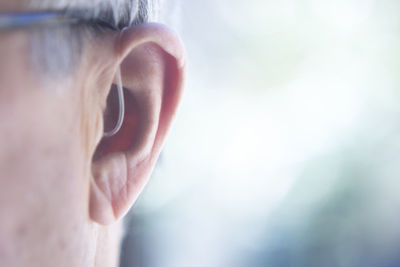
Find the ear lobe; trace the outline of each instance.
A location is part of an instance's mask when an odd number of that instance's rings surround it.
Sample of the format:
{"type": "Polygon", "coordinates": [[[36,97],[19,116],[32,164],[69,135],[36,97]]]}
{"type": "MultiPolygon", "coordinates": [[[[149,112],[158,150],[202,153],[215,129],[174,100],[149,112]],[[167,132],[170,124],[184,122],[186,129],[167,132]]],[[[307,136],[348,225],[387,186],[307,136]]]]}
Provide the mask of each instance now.
{"type": "Polygon", "coordinates": [[[120,63],[126,103],[125,119],[121,129],[117,135],[110,138],[103,138],[98,147],[93,160],[93,178],[91,184],[89,212],[92,220],[101,224],[110,224],[122,217],[130,208],[147,182],[163,145],[168,130],[176,112],[182,91],[185,69],[185,58],[183,46],[176,34],[160,24],[147,24],[128,29],[124,31],[116,46],[118,50],[116,54],[120,56],[120,63]]]}

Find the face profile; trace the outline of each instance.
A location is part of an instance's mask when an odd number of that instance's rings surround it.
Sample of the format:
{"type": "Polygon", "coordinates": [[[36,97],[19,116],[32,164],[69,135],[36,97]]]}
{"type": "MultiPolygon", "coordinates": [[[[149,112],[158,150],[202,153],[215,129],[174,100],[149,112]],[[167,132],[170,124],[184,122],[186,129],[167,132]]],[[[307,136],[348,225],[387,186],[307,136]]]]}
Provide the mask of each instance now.
{"type": "Polygon", "coordinates": [[[24,1],[0,0],[0,249],[0,266],[118,266],[123,220],[146,184],[152,172],[178,108],[182,94],[186,65],[185,52],[181,41],[175,32],[164,25],[156,23],[157,1],[129,0],[84,0],[24,1]]]}

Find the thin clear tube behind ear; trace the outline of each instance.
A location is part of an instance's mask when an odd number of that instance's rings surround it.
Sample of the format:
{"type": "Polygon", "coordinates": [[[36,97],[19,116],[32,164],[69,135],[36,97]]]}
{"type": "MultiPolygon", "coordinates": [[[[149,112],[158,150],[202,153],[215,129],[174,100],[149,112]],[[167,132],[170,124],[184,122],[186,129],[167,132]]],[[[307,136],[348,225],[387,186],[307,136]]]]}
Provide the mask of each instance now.
{"type": "Polygon", "coordinates": [[[113,136],[119,132],[122,126],[124,120],[125,106],[124,99],[124,95],[122,81],[121,74],[119,66],[116,73],[117,83],[118,94],[119,112],[119,116],[116,125],[113,130],[104,133],[103,137],[107,138],[113,136]]]}

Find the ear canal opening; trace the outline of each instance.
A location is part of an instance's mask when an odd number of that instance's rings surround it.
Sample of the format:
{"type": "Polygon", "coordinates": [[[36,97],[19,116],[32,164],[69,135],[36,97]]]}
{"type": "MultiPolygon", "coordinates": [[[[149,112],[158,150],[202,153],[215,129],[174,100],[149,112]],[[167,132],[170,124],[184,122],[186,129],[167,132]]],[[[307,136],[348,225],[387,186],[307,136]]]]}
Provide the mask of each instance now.
{"type": "Polygon", "coordinates": [[[118,99],[119,109],[119,113],[117,122],[114,128],[110,131],[104,132],[103,136],[104,138],[108,138],[113,136],[117,134],[120,130],[123,124],[125,111],[125,107],[124,92],[122,82],[120,67],[119,66],[116,73],[117,83],[118,99]]]}
{"type": "MultiPolygon", "coordinates": [[[[133,148],[140,137],[141,132],[140,119],[140,113],[139,106],[133,94],[127,89],[123,87],[125,104],[124,115],[124,119],[120,130],[115,135],[108,138],[102,138],[97,147],[93,156],[93,160],[98,160],[105,156],[109,155],[113,153],[126,152],[133,148]]],[[[117,84],[113,84],[107,100],[107,108],[104,114],[104,126],[107,132],[110,129],[114,128],[116,122],[119,115],[117,84]]]]}

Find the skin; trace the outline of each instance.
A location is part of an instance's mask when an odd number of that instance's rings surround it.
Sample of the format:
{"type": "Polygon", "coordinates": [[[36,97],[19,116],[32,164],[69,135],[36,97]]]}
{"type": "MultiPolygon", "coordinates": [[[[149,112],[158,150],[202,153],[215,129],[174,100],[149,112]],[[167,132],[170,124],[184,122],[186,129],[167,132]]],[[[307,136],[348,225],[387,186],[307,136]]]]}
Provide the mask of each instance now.
{"type": "MultiPolygon", "coordinates": [[[[182,45],[176,34],[160,24],[146,24],[118,33],[107,33],[95,40],[85,37],[82,58],[76,66],[74,73],[59,80],[44,79],[33,69],[30,61],[29,30],[18,30],[0,33],[0,117],[0,266],[117,266],[118,262],[121,227],[121,220],[133,204],[147,182],[161,149],[180,100],[185,70],[185,57],[182,45]],[[121,68],[123,84],[127,94],[127,114],[121,132],[116,136],[106,140],[102,139],[106,101],[118,67],[121,68]]],[[[0,11],[12,5],[13,1],[0,1],[0,11]]]]}

